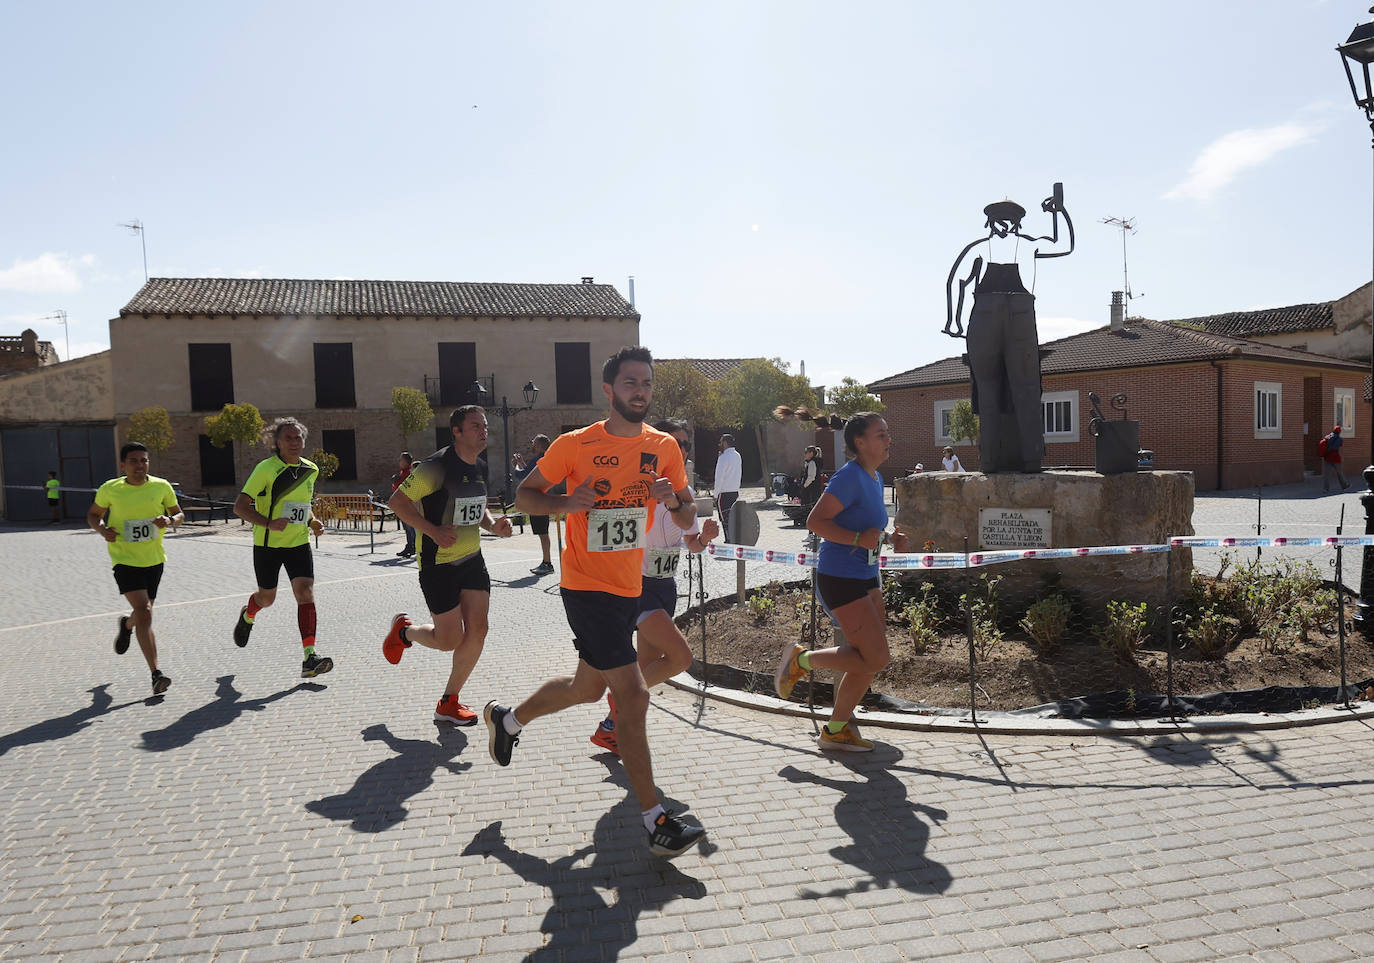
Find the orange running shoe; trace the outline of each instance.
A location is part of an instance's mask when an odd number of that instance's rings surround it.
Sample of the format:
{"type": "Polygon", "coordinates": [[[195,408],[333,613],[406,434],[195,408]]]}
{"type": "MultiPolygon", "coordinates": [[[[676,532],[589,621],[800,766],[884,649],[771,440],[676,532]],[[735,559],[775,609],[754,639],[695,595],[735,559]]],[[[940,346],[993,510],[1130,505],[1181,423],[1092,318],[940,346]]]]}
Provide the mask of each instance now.
{"type": "Polygon", "coordinates": [[[458,702],[457,697],[453,695],[444,695],[437,705],[434,716],[434,722],[448,722],[460,726],[471,726],[476,724],[478,718],[476,712],[466,705],[458,702]]]}
{"type": "Polygon", "coordinates": [[[618,756],[618,746],[613,725],[608,729],[604,722],[599,724],[594,732],[590,737],[590,742],[596,746],[618,756]]]}
{"type": "Polygon", "coordinates": [[[394,616],[390,629],[383,642],[382,649],[385,659],[392,664],[399,664],[405,649],[412,644],[401,639],[401,631],[412,624],[410,619],[403,613],[394,616]]]}
{"type": "Polygon", "coordinates": [[[798,658],[806,649],[800,644],[794,642],[785,650],[775,673],[775,689],[778,696],[783,699],[789,698],[795,685],[807,674],[800,664],[798,658]]]}

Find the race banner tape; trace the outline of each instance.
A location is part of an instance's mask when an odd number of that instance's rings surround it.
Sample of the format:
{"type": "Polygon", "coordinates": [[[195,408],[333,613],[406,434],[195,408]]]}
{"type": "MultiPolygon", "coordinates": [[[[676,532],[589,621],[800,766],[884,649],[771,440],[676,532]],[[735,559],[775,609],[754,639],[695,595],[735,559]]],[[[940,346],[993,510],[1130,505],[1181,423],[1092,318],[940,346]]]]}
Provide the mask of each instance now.
{"type": "MultiPolygon", "coordinates": [[[[972,553],[935,553],[885,554],[879,556],[879,568],[890,570],[905,570],[980,567],[1025,560],[1166,553],[1172,549],[1170,544],[1155,544],[1064,548],[1060,549],[1044,548],[1017,550],[995,550],[972,553]]],[[[718,561],[757,561],[811,567],[817,565],[817,554],[810,552],[788,552],[752,546],[711,543],[705,551],[718,561]]]]}
{"type": "Polygon", "coordinates": [[[1281,536],[1265,537],[1251,536],[1229,537],[1197,536],[1171,537],[1169,541],[1170,547],[1323,547],[1350,546],[1374,546],[1374,535],[1340,535],[1323,537],[1287,537],[1281,536]]]}

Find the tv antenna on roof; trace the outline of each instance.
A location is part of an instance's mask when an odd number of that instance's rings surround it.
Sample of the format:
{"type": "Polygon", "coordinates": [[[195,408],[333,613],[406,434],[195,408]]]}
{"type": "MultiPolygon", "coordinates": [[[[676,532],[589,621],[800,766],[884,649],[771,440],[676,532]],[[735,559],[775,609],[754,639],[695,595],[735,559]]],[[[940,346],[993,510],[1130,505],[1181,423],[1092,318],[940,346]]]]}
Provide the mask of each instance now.
{"type": "Polygon", "coordinates": [[[118,226],[129,229],[131,233],[135,233],[139,235],[141,240],[143,261],[145,276],[145,284],[148,280],[148,272],[146,254],[146,244],[145,229],[143,223],[140,219],[133,219],[131,222],[121,223],[118,226]]]}
{"type": "Polygon", "coordinates": [[[1123,289],[1127,302],[1137,297],[1144,297],[1143,293],[1138,295],[1132,292],[1129,285],[1126,250],[1126,237],[1128,233],[1136,233],[1135,218],[1104,217],[1099,221],[1117,228],[1121,231],[1122,237],[1123,265],[1123,289]]]}

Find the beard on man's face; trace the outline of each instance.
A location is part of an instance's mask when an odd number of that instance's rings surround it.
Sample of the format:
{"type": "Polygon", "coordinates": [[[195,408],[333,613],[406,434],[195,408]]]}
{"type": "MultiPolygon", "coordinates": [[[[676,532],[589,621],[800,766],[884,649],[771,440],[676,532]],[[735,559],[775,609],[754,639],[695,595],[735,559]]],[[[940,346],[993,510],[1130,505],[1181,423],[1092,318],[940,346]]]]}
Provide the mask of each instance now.
{"type": "Polygon", "coordinates": [[[647,404],[642,411],[638,411],[628,405],[628,402],[623,402],[618,396],[612,395],[612,407],[618,414],[631,423],[642,423],[647,415],[649,408],[647,404]]]}

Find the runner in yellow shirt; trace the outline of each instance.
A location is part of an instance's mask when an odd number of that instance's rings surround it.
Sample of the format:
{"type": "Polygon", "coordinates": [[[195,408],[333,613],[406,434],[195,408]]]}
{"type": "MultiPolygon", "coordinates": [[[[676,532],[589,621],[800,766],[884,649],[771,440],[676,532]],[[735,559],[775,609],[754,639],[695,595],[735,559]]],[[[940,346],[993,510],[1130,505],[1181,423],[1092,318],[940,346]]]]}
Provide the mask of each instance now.
{"type": "Polygon", "coordinates": [[[313,592],[314,570],[309,534],[321,534],[324,526],[311,512],[318,466],[302,456],[308,429],[295,418],[277,418],[264,432],[264,443],[272,445],[275,454],[259,463],[250,475],[234,505],[234,514],[253,525],[253,562],[258,587],[241,611],[233,629],[233,639],[240,648],[246,646],[257,614],[274,603],[281,569],[285,568],[297,606],[297,620],[303,647],[302,678],[310,678],[332,671],[333,659],[315,654],[317,616],[313,592]]]}
{"type": "Polygon", "coordinates": [[[105,539],[118,589],[131,606],[131,616],[120,616],[114,646],[116,654],[123,654],[129,648],[131,635],[136,632],[140,648],[151,671],[153,695],[162,695],[171,684],[171,679],[160,671],[155,636],[152,626],[152,610],[166,561],[162,540],[165,527],[178,525],[185,519],[169,482],[149,474],[150,457],[146,446],[134,441],[121,447],[119,464],[124,476],[105,481],[97,491],[86,524],[105,539]]]}
{"type": "Polygon", "coordinates": [[[702,827],[688,825],[663,808],[655,785],[645,723],[650,694],[637,661],[634,634],[642,585],[641,568],[646,534],[653,522],[655,502],[666,504],[673,524],[684,531],[693,525],[695,509],[679,447],[672,436],[643,425],[652,396],[652,356],[646,347],[625,347],[603,365],[603,392],[611,406],[607,420],[559,436],[517,490],[516,509],[531,514],[568,514],[568,542],[561,559],[561,594],[579,658],[574,676],[550,679],[513,710],[493,700],[484,709],[492,758],[501,766],[509,765],[521,728],[535,719],[581,703],[597,702],[609,687],[617,707],[617,746],[641,812],[651,854],[672,857],[686,852],[706,832],[702,827]],[[568,495],[548,495],[548,489],[566,479],[568,495]]]}

